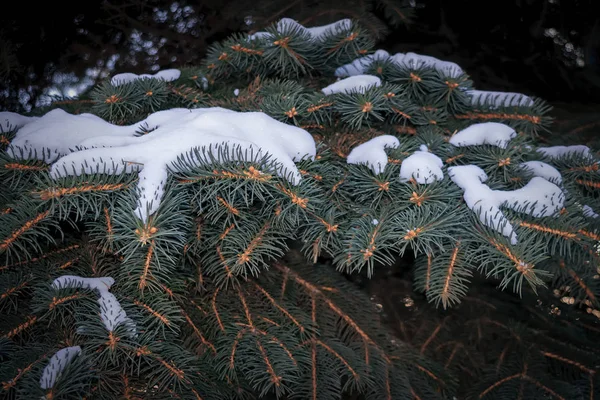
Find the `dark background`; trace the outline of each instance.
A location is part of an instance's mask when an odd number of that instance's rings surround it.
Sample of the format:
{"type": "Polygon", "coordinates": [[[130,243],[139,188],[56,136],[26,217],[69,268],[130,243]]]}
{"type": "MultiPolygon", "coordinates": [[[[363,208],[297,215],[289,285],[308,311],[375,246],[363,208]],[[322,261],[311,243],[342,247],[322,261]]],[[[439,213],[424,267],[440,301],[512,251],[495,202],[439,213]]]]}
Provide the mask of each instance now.
{"type": "Polygon", "coordinates": [[[89,83],[120,72],[155,72],[159,69],[199,64],[210,43],[224,38],[234,32],[259,30],[283,17],[291,17],[308,26],[324,24],[343,18],[356,18],[379,39],[378,47],[393,53],[410,51],[458,63],[472,78],[477,89],[518,92],[541,97],[551,102],[563,104],[585,104],[600,103],[600,77],[599,66],[600,20],[596,11],[598,0],[505,0],[501,1],[461,0],[370,1],[365,0],[313,1],[304,0],[206,1],[180,1],[105,0],[82,2],[11,2],[12,11],[0,14],[0,109],[23,112],[48,100],[48,87],[54,86],[59,95],[74,94],[64,89],[80,80],[93,66],[95,74],[87,78],[89,83]]]}

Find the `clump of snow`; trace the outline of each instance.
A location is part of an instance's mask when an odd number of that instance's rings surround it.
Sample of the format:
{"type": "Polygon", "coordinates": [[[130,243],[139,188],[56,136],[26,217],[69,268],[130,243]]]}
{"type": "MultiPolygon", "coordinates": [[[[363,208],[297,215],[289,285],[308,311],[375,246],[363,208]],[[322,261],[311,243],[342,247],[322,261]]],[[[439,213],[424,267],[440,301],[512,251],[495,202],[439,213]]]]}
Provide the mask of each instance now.
{"type": "Polygon", "coordinates": [[[362,57],[356,59],[350,63],[337,68],[334,74],[337,77],[344,77],[364,74],[368,69],[374,61],[382,60],[386,60],[390,58],[390,56],[388,52],[384,50],[377,50],[375,53],[362,57]]]}
{"type": "MultiPolygon", "coordinates": [[[[277,32],[282,33],[287,31],[296,30],[308,34],[313,40],[317,41],[342,30],[346,30],[350,28],[352,24],[350,19],[343,19],[330,24],[308,28],[307,28],[290,18],[283,18],[277,22],[276,28],[277,32]]],[[[249,40],[263,39],[263,38],[267,39],[273,36],[270,33],[261,31],[248,36],[249,40]]]]}
{"type": "Polygon", "coordinates": [[[469,90],[465,92],[471,97],[472,105],[486,104],[494,108],[500,107],[519,106],[532,106],[534,103],[532,99],[524,94],[511,92],[499,92],[491,91],[469,90]]]}
{"type": "Polygon", "coordinates": [[[96,290],[100,296],[97,301],[100,306],[100,316],[103,323],[107,330],[112,332],[119,325],[124,324],[128,329],[129,335],[136,336],[136,327],[134,322],[129,318],[117,299],[113,294],[109,292],[110,287],[114,284],[114,279],[111,277],[87,278],[73,275],[65,275],[55,279],[52,284],[55,289],[68,288],[84,288],[96,290]]]}
{"type": "Polygon", "coordinates": [[[584,157],[590,157],[590,150],[588,146],[582,145],[574,145],[570,146],[562,146],[542,147],[538,147],[537,151],[552,159],[570,156],[574,155],[578,155],[584,157]]]}
{"type": "Polygon", "coordinates": [[[75,357],[81,353],[81,349],[80,346],[70,346],[62,349],[56,352],[50,359],[43,371],[40,381],[40,387],[43,389],[51,389],[62,372],[75,357]]]}
{"type": "Polygon", "coordinates": [[[582,209],[583,213],[584,216],[592,218],[598,218],[600,215],[593,210],[589,205],[583,205],[582,209]]]}
{"type": "Polygon", "coordinates": [[[539,161],[527,161],[519,165],[534,175],[545,179],[555,184],[560,186],[562,183],[562,176],[560,172],[554,167],[546,163],[539,161]]]}
{"type": "Polygon", "coordinates": [[[117,86],[132,82],[136,80],[143,79],[156,79],[163,80],[167,82],[176,80],[181,76],[181,71],[177,69],[167,69],[165,70],[161,70],[154,74],[142,74],[138,75],[133,73],[122,73],[114,75],[111,79],[111,85],[117,86]]]}
{"type": "Polygon", "coordinates": [[[522,188],[512,191],[503,191],[493,190],[483,183],[489,178],[482,169],[474,165],[467,165],[463,166],[456,166],[447,168],[452,181],[464,190],[464,199],[468,207],[479,215],[480,222],[502,233],[505,237],[509,237],[512,245],[517,244],[517,236],[512,225],[501,212],[500,207],[505,207],[537,217],[553,216],[560,212],[564,204],[564,194],[558,186],[540,177],[535,177],[522,188]]]}
{"type": "Polygon", "coordinates": [[[450,138],[449,143],[458,147],[489,144],[497,146],[501,148],[506,148],[511,139],[516,136],[516,131],[509,126],[501,123],[493,122],[485,122],[471,125],[455,134],[450,138]]]}
{"type": "Polygon", "coordinates": [[[233,91],[235,97],[239,96],[240,90],[238,88],[234,89],[234,93],[233,91]]]}
{"type": "Polygon", "coordinates": [[[423,67],[430,67],[441,73],[445,74],[451,77],[457,77],[465,73],[457,64],[451,62],[443,61],[433,57],[414,53],[397,53],[393,55],[389,55],[386,51],[378,50],[375,54],[359,58],[348,64],[342,66],[336,69],[335,75],[340,77],[357,75],[362,74],[366,71],[375,60],[388,60],[400,66],[415,69],[423,67]]]}
{"type": "Polygon", "coordinates": [[[351,93],[355,92],[364,93],[368,88],[381,86],[381,78],[371,75],[355,75],[338,81],[322,89],[322,92],[326,95],[330,95],[336,93],[351,93]]]}
{"type": "Polygon", "coordinates": [[[442,172],[443,163],[441,159],[436,155],[427,151],[427,147],[425,145],[421,145],[421,150],[415,152],[402,161],[400,172],[400,182],[406,182],[412,179],[421,184],[428,184],[434,181],[443,179],[443,170],[442,172]]]}
{"type": "Polygon", "coordinates": [[[0,112],[0,132],[5,132],[12,129],[21,127],[38,119],[40,117],[30,117],[21,115],[17,113],[5,111],[6,112],[0,112]]]}
{"type": "MultiPolygon", "coordinates": [[[[268,154],[279,166],[278,175],[296,185],[302,178],[294,162],[307,158],[314,159],[316,148],[314,140],[308,132],[300,128],[282,123],[261,112],[237,112],[220,108],[208,108],[191,110],[178,109],[163,111],[150,115],[143,123],[158,127],[144,136],[134,137],[137,126],[117,127],[94,117],[86,121],[84,117],[77,121],[84,133],[79,137],[58,121],[53,125],[23,138],[31,141],[35,136],[40,145],[47,144],[48,138],[54,138],[61,143],[61,151],[78,148],[83,149],[63,156],[52,165],[50,173],[53,178],[70,175],[94,174],[98,169],[107,174],[117,174],[139,170],[138,190],[140,194],[136,215],[144,221],[157,210],[167,181],[168,171],[182,154],[190,153],[194,149],[211,149],[218,163],[222,154],[232,160],[250,161],[268,154]]],[[[203,161],[191,156],[187,159],[201,165],[203,161]]],[[[73,121],[74,117],[64,113],[65,121],[73,121]]]]}
{"type": "Polygon", "coordinates": [[[389,135],[383,135],[374,138],[354,148],[347,157],[347,164],[367,165],[372,169],[374,174],[379,174],[383,172],[388,162],[388,157],[384,149],[387,148],[396,148],[400,145],[399,141],[396,137],[389,135]]]}
{"type": "Polygon", "coordinates": [[[376,219],[374,219],[370,222],[374,225],[378,225],[379,223],[380,222],[376,219]]]}

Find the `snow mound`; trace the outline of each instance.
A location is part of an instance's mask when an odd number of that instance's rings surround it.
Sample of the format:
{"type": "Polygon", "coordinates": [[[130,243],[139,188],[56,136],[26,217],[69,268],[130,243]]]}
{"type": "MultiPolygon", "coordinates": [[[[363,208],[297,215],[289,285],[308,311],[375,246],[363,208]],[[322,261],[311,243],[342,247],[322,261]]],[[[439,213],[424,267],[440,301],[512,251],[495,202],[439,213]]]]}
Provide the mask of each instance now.
{"type": "Polygon", "coordinates": [[[442,180],[444,175],[442,170],[443,164],[442,160],[436,155],[429,152],[425,146],[421,146],[421,150],[415,152],[402,161],[400,172],[400,182],[406,182],[413,178],[418,184],[429,184],[437,180],[442,180]]]}
{"type": "MultiPolygon", "coordinates": [[[[343,19],[330,24],[308,28],[307,28],[290,18],[282,18],[276,25],[277,32],[281,33],[292,30],[296,30],[308,34],[314,41],[321,40],[327,36],[338,32],[342,30],[346,30],[350,28],[352,24],[350,19],[343,19]]],[[[268,39],[272,37],[270,33],[262,31],[253,34],[248,37],[249,40],[263,39],[268,39]]]]}
{"type": "Polygon", "coordinates": [[[17,113],[11,112],[0,112],[0,132],[5,132],[12,129],[21,127],[38,119],[40,117],[29,117],[21,115],[17,113]]]}
{"type": "Polygon", "coordinates": [[[138,75],[133,73],[122,73],[114,75],[111,79],[111,83],[113,86],[117,86],[132,82],[136,80],[145,79],[156,79],[163,80],[167,82],[176,80],[181,76],[181,71],[177,69],[166,69],[158,72],[154,74],[142,74],[138,75]]]}
{"type": "MultiPolygon", "coordinates": [[[[308,157],[313,160],[317,150],[311,134],[302,129],[282,123],[261,112],[236,112],[220,108],[191,109],[175,109],[154,113],[139,124],[121,127],[110,124],[95,116],[74,116],[59,110],[55,110],[34,123],[28,124],[18,132],[14,143],[32,149],[46,149],[42,157],[48,162],[60,157],[52,166],[50,173],[53,178],[70,175],[95,174],[98,168],[108,174],[139,171],[138,190],[141,196],[135,213],[144,221],[157,210],[163,195],[169,169],[180,155],[202,148],[211,149],[218,162],[220,149],[231,160],[248,161],[270,154],[272,160],[279,164],[278,175],[296,185],[301,181],[301,175],[294,163],[308,157]],[[156,128],[144,136],[136,136],[135,132],[141,126],[156,128]]],[[[16,157],[20,153],[11,147],[10,154],[16,157]]],[[[203,162],[190,157],[188,161],[203,162]]]]}
{"type": "Polygon", "coordinates": [[[40,387],[43,389],[51,389],[62,372],[75,357],[81,353],[81,349],[80,346],[70,346],[57,351],[50,359],[43,371],[40,381],[40,387]]]}
{"type": "Polygon", "coordinates": [[[516,131],[509,126],[501,123],[493,122],[487,122],[474,124],[460,131],[451,137],[449,143],[457,147],[489,144],[497,146],[501,148],[506,148],[510,140],[516,136],[516,131]]]}
{"type": "Polygon", "coordinates": [[[115,281],[112,277],[87,278],[73,275],[65,275],[55,279],[52,284],[55,289],[66,288],[86,288],[96,290],[100,296],[97,301],[100,306],[100,317],[107,330],[112,332],[116,327],[122,324],[128,327],[128,330],[131,336],[136,336],[136,327],[134,322],[129,318],[117,299],[109,290],[115,281]]]}
{"type": "Polygon", "coordinates": [[[485,103],[493,108],[515,106],[532,106],[534,103],[532,99],[524,94],[511,92],[499,92],[491,91],[469,90],[465,92],[471,97],[471,105],[479,105],[485,103]]]}
{"type": "Polygon", "coordinates": [[[582,145],[573,145],[571,146],[560,146],[544,147],[540,147],[536,150],[549,158],[553,159],[575,155],[586,157],[590,157],[591,155],[589,147],[582,145]]]}
{"type": "Polygon", "coordinates": [[[383,50],[377,50],[374,54],[356,59],[351,63],[338,67],[335,72],[335,76],[342,77],[364,74],[373,62],[377,60],[388,60],[400,66],[415,69],[423,67],[430,67],[441,73],[451,77],[457,77],[465,73],[461,67],[454,63],[440,60],[430,56],[422,55],[410,52],[408,53],[398,53],[391,55],[387,52],[383,50]]]}
{"type": "Polygon", "coordinates": [[[560,172],[554,167],[546,163],[539,161],[529,161],[520,164],[520,166],[532,173],[535,176],[543,178],[557,185],[562,185],[562,176],[560,172]]]}
{"type": "Polygon", "coordinates": [[[474,165],[467,165],[463,166],[456,166],[447,168],[452,181],[464,191],[464,199],[468,207],[479,215],[480,222],[498,231],[503,235],[510,238],[511,244],[517,244],[517,236],[513,227],[501,211],[499,207],[505,207],[537,217],[556,216],[564,206],[564,194],[558,186],[540,177],[534,177],[522,188],[512,191],[503,191],[493,190],[483,183],[489,178],[482,169],[474,165]]]}
{"type": "Polygon", "coordinates": [[[375,76],[369,75],[355,75],[338,81],[322,89],[322,91],[325,95],[329,95],[337,93],[351,93],[355,92],[364,93],[368,89],[374,86],[381,86],[381,79],[375,76]]]}
{"type": "Polygon", "coordinates": [[[396,137],[389,135],[383,135],[372,139],[354,148],[347,157],[347,164],[367,165],[371,168],[374,174],[378,174],[383,172],[388,162],[388,157],[384,149],[387,148],[396,148],[400,145],[399,141],[396,137]]]}

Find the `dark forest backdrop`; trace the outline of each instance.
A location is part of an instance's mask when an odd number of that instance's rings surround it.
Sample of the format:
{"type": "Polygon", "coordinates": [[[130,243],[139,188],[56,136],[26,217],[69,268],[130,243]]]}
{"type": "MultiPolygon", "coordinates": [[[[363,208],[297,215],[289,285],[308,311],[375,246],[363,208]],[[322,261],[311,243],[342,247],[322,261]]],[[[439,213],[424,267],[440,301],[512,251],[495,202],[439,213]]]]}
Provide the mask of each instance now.
{"type": "Polygon", "coordinates": [[[155,72],[159,69],[198,64],[210,43],[224,38],[233,32],[259,30],[283,17],[291,17],[308,26],[326,23],[342,18],[356,18],[380,39],[379,47],[392,53],[410,51],[456,62],[464,68],[481,90],[515,91],[542,97],[551,102],[582,103],[600,103],[600,81],[599,64],[600,22],[595,11],[596,0],[516,0],[494,1],[468,0],[413,0],[409,1],[377,0],[332,0],[328,1],[290,0],[251,1],[243,0],[173,1],[151,0],[105,0],[84,2],[11,2],[12,11],[0,13],[0,110],[22,111],[48,100],[48,95],[72,96],[99,79],[118,72],[155,72]]]}

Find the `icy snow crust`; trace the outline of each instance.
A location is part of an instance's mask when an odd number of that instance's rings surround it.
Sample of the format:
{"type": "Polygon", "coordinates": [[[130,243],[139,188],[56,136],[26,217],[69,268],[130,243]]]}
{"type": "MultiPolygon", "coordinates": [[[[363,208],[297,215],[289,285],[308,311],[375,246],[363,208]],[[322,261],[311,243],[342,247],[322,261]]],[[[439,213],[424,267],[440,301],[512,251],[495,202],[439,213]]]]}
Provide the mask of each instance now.
{"type": "Polygon", "coordinates": [[[454,63],[440,60],[431,56],[421,55],[412,52],[406,53],[397,53],[391,56],[386,50],[377,50],[374,54],[356,59],[351,63],[342,66],[336,69],[335,76],[342,77],[364,74],[373,62],[377,60],[387,60],[400,66],[412,68],[430,67],[451,77],[457,77],[465,73],[460,66],[454,63]]]}
{"type": "Polygon", "coordinates": [[[136,330],[135,323],[129,318],[117,299],[113,294],[109,292],[110,287],[115,283],[114,278],[110,277],[87,278],[73,275],[65,275],[55,279],[52,284],[55,289],[66,288],[84,288],[96,290],[100,296],[97,301],[100,306],[100,316],[103,323],[108,331],[112,331],[119,325],[124,324],[129,327],[129,333],[134,337],[136,330]]]}
{"type": "Polygon", "coordinates": [[[43,371],[40,381],[40,387],[43,389],[51,389],[62,372],[75,357],[80,354],[81,350],[80,346],[70,346],[62,349],[56,352],[50,359],[43,371]]]}
{"type": "Polygon", "coordinates": [[[338,81],[322,89],[322,91],[325,95],[329,95],[337,93],[364,93],[368,88],[376,86],[376,87],[381,86],[381,78],[371,75],[356,75],[338,81]]]}
{"type": "MultiPolygon", "coordinates": [[[[299,31],[307,34],[314,40],[319,40],[328,35],[332,34],[341,30],[345,30],[351,27],[351,19],[343,19],[333,23],[326,25],[307,28],[290,18],[281,18],[276,25],[277,32],[282,33],[288,31],[299,31]]],[[[248,37],[249,40],[264,39],[268,39],[272,37],[270,33],[262,31],[253,34],[248,37]]]]}
{"type": "Polygon", "coordinates": [[[176,80],[181,76],[181,71],[177,69],[165,69],[167,70],[162,70],[154,74],[142,74],[138,75],[133,73],[122,73],[114,75],[111,79],[111,85],[117,86],[132,82],[136,80],[143,79],[153,79],[151,78],[167,81],[167,82],[176,80]]]}
{"type": "Polygon", "coordinates": [[[388,162],[388,157],[384,149],[387,148],[398,148],[400,143],[396,137],[389,135],[383,135],[372,139],[354,148],[347,157],[347,164],[367,165],[371,168],[374,174],[379,174],[383,172],[388,162]]]}
{"type": "Polygon", "coordinates": [[[489,178],[480,167],[472,165],[448,167],[448,172],[452,181],[464,190],[464,199],[468,207],[479,215],[480,221],[486,225],[502,233],[505,237],[509,237],[512,245],[517,244],[517,236],[512,225],[501,212],[500,207],[505,207],[537,217],[555,216],[562,208],[564,204],[564,194],[558,186],[540,177],[534,177],[522,188],[512,191],[503,191],[493,190],[483,183],[489,178]]]}
{"type": "Polygon", "coordinates": [[[507,125],[501,123],[491,122],[485,122],[471,125],[452,136],[448,142],[458,147],[489,144],[497,146],[501,148],[506,148],[510,140],[516,136],[516,131],[507,125]]]}
{"type": "MultiPolygon", "coordinates": [[[[93,174],[99,171],[109,174],[139,171],[138,188],[141,197],[135,213],[144,221],[156,211],[163,196],[169,168],[176,169],[173,165],[182,154],[190,153],[194,149],[211,149],[217,162],[224,156],[232,160],[249,161],[268,155],[279,165],[278,174],[295,185],[301,181],[301,175],[294,162],[307,158],[314,159],[316,148],[314,140],[307,131],[278,121],[261,112],[238,112],[216,107],[215,108],[177,109],[156,112],[141,122],[130,126],[115,126],[91,114],[71,115],[57,108],[19,130],[7,152],[15,158],[26,158],[29,151],[36,152],[35,157],[53,163],[50,173],[53,178],[68,175],[93,174]],[[141,125],[152,131],[144,136],[135,136],[141,125]]],[[[201,165],[203,161],[191,156],[187,159],[201,165]]]]}

